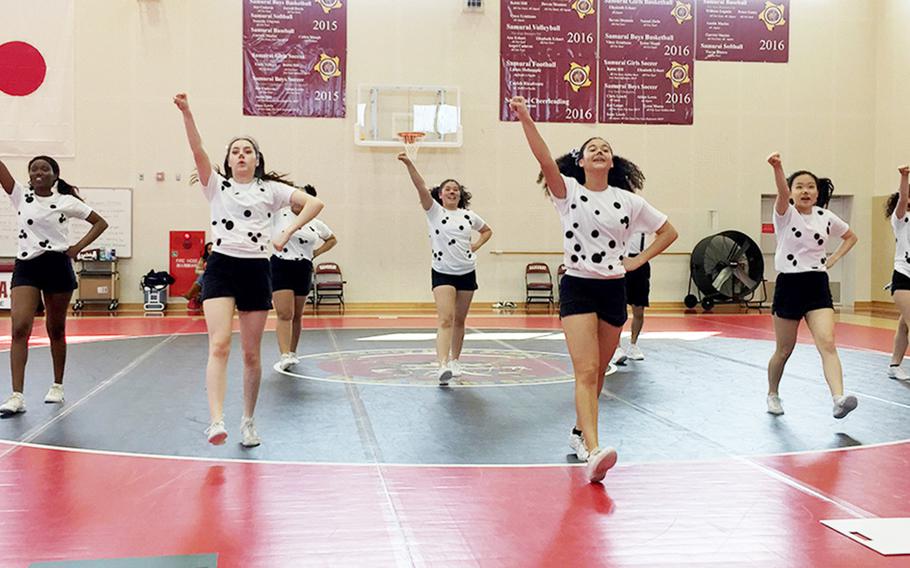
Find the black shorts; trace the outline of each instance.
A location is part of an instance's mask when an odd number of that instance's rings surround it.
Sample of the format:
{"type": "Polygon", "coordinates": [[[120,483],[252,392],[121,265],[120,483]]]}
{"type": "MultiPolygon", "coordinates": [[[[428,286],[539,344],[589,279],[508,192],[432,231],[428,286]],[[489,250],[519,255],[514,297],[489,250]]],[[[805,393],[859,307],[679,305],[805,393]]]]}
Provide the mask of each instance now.
{"type": "Polygon", "coordinates": [[[784,319],[800,320],[810,311],[827,308],[833,309],[833,304],[827,272],[819,271],[809,271],[796,273],[780,273],[777,278],[772,306],[772,314],[784,319]]]}
{"type": "MultiPolygon", "coordinates": [[[[634,306],[649,307],[649,301],[651,267],[649,261],[638,269],[630,272],[625,272],[626,286],[627,304],[634,306]]],[[[629,255],[630,258],[638,255],[629,255]]]]}
{"type": "Polygon", "coordinates": [[[902,290],[910,290],[910,277],[907,276],[897,271],[893,271],[890,291],[892,296],[894,295],[895,291],[902,290]]]}
{"type": "Polygon", "coordinates": [[[273,292],[281,290],[293,290],[295,296],[306,296],[310,293],[312,279],[313,265],[311,261],[306,259],[298,260],[290,260],[282,259],[273,255],[270,259],[270,263],[272,287],[273,292]]]}
{"type": "Polygon", "coordinates": [[[25,260],[16,258],[11,283],[11,289],[20,286],[29,286],[34,287],[46,293],[56,293],[71,292],[76,289],[78,285],[70,257],[61,252],[47,251],[34,258],[25,260]]]}
{"type": "Polygon", "coordinates": [[[605,279],[595,279],[575,277],[565,274],[560,282],[560,318],[579,314],[596,313],[598,318],[616,327],[622,327],[627,320],[626,287],[625,278],[605,279]]]}
{"type": "Polygon", "coordinates": [[[214,252],[210,256],[206,267],[201,294],[203,301],[221,297],[231,297],[235,299],[236,306],[239,311],[259,311],[272,309],[271,294],[271,282],[269,260],[257,258],[238,258],[214,252]]]}
{"type": "Polygon", "coordinates": [[[458,291],[474,291],[478,289],[476,278],[476,271],[472,270],[471,272],[461,275],[454,275],[442,273],[431,269],[432,288],[434,289],[439,286],[453,286],[458,291]]]}

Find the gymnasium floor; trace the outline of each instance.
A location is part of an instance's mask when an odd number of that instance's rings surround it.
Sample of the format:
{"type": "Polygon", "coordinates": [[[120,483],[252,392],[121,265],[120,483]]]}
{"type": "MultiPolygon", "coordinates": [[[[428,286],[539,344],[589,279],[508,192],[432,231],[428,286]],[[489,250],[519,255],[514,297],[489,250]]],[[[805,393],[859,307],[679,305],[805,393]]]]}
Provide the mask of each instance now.
{"type": "MultiPolygon", "coordinates": [[[[239,347],[236,334],[225,417],[230,436],[225,447],[208,446],[203,433],[208,417],[203,378],[207,346],[200,317],[131,317],[71,318],[65,406],[41,403],[52,376],[46,340],[35,336],[26,381],[27,413],[0,423],[0,566],[25,567],[40,561],[217,554],[218,566],[909,566],[910,556],[883,557],[822,525],[820,519],[910,517],[910,488],[906,482],[910,453],[910,384],[886,378],[894,320],[841,314],[837,334],[848,389],[859,397],[859,409],[842,421],[835,420],[813,345],[799,345],[788,366],[781,389],[786,415],[777,418],[765,413],[765,366],[774,344],[769,315],[649,315],[641,344],[647,360],[616,368],[607,378],[601,405],[601,439],[618,448],[620,460],[602,485],[589,485],[566,443],[574,415],[571,369],[557,318],[547,315],[475,315],[470,316],[463,358],[468,374],[448,388],[434,386],[433,316],[306,316],[298,365],[281,374],[265,366],[256,423],[264,445],[247,451],[238,444],[241,396],[239,347]]],[[[0,366],[8,369],[9,319],[0,319],[0,366]]],[[[273,332],[267,332],[263,345],[264,363],[278,359],[273,332]]]]}

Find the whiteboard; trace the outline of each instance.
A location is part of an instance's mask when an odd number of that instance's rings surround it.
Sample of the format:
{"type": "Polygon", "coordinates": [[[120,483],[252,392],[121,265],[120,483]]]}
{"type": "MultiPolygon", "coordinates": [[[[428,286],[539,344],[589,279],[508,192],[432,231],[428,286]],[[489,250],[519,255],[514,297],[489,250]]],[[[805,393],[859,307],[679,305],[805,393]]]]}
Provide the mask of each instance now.
{"type": "MultiPolygon", "coordinates": [[[[99,248],[116,249],[118,258],[128,258],[132,256],[132,188],[90,188],[80,187],[79,191],[86,203],[108,222],[109,228],[88,248],[99,248]]],[[[6,203],[0,206],[0,257],[15,257],[17,252],[17,215],[8,198],[3,199],[3,193],[0,197],[6,203]]],[[[88,231],[90,224],[82,220],[70,218],[69,222],[70,244],[75,244],[88,231]]]]}

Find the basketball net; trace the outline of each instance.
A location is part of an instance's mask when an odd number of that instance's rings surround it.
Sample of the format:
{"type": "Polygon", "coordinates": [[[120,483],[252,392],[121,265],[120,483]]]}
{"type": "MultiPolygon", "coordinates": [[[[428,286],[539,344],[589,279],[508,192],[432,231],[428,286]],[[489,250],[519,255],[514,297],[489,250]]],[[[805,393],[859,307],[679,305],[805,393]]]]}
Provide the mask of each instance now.
{"type": "Polygon", "coordinates": [[[422,132],[399,132],[398,135],[402,142],[403,143],[405,152],[409,160],[415,161],[418,154],[419,148],[418,142],[426,134],[422,132]]]}

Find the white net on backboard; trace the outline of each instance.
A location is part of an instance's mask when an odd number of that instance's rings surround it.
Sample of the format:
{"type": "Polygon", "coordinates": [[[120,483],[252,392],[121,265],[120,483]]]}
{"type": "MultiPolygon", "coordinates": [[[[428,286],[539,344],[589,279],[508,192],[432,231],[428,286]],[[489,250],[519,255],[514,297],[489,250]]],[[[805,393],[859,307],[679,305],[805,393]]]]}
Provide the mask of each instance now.
{"type": "Polygon", "coordinates": [[[425,136],[425,132],[399,132],[398,135],[404,147],[405,152],[409,160],[415,161],[419,150],[419,140],[425,136]]]}

